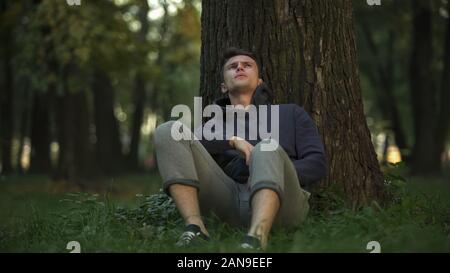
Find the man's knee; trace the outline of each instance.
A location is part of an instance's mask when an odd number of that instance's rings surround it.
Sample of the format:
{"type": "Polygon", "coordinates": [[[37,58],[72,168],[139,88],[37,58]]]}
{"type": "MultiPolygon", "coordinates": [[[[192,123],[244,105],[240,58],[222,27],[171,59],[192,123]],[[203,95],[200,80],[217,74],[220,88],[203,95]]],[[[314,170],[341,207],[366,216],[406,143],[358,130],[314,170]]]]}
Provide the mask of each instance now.
{"type": "Polygon", "coordinates": [[[163,144],[167,142],[168,139],[171,139],[171,131],[172,127],[175,122],[176,121],[167,121],[167,122],[160,124],[156,129],[154,135],[154,143],[155,147],[159,147],[163,144]]]}

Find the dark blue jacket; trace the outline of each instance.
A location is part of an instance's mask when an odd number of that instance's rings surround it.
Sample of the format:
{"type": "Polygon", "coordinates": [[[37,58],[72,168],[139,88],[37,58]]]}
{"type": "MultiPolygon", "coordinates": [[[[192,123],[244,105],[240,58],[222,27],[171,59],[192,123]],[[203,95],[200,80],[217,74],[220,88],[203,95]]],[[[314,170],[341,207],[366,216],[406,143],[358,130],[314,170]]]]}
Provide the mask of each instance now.
{"type": "MultiPolygon", "coordinates": [[[[325,177],[327,171],[325,154],[323,144],[316,125],[305,110],[301,107],[295,104],[279,104],[279,144],[286,152],[292,161],[298,174],[300,184],[304,188],[308,188],[315,182],[325,177]]],[[[245,165],[245,160],[241,153],[230,146],[228,140],[207,140],[203,139],[199,140],[225,173],[239,183],[245,183],[249,175],[248,166],[245,165]]],[[[252,100],[252,104],[256,106],[264,104],[269,106],[272,101],[272,95],[266,84],[260,84],[253,94],[252,100]]],[[[225,109],[225,105],[231,105],[229,98],[227,96],[215,101],[215,103],[225,109]]],[[[261,141],[258,134],[258,140],[248,140],[248,122],[246,122],[246,140],[254,146],[261,141]]],[[[270,114],[268,118],[270,123],[270,114]]]]}

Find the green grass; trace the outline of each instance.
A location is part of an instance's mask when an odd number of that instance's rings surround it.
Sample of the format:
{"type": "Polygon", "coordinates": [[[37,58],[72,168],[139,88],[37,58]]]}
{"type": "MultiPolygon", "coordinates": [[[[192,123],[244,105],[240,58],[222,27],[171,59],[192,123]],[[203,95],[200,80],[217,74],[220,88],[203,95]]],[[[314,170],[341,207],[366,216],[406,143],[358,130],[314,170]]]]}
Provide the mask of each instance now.
{"type": "MultiPolygon", "coordinates": [[[[0,252],[70,252],[65,248],[69,241],[80,241],[82,252],[238,252],[237,244],[245,233],[244,229],[234,229],[213,218],[206,220],[213,242],[196,248],[182,249],[176,248],[174,244],[182,229],[182,225],[172,201],[162,194],[157,194],[161,180],[157,174],[121,177],[104,183],[103,189],[77,194],[77,188],[62,182],[51,182],[47,177],[31,176],[21,176],[0,180],[0,252]]],[[[370,252],[366,248],[368,241],[378,241],[381,245],[381,252],[450,252],[450,182],[440,180],[412,179],[405,183],[399,179],[394,181],[388,186],[394,197],[392,204],[382,208],[375,203],[354,212],[338,195],[324,194],[321,201],[327,204],[326,208],[312,210],[305,223],[298,230],[273,230],[267,252],[370,252]]]]}

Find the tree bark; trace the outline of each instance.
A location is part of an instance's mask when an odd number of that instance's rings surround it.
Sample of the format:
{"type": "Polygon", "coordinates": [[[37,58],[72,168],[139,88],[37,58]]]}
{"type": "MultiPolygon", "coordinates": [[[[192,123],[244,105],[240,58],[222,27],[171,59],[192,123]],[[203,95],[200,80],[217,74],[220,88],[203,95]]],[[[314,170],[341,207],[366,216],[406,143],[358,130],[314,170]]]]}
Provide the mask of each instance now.
{"type": "Polygon", "coordinates": [[[262,67],[260,71],[264,81],[274,90],[276,103],[296,103],[306,109],[315,121],[323,138],[328,159],[329,175],[320,183],[323,187],[337,183],[344,191],[350,200],[357,204],[367,203],[374,199],[383,200],[385,196],[383,180],[365,119],[360,87],[351,1],[300,0],[292,1],[281,0],[271,1],[231,1],[202,1],[202,25],[201,80],[200,93],[208,104],[220,94],[221,70],[219,59],[223,50],[229,46],[235,46],[255,51],[262,67]]]}

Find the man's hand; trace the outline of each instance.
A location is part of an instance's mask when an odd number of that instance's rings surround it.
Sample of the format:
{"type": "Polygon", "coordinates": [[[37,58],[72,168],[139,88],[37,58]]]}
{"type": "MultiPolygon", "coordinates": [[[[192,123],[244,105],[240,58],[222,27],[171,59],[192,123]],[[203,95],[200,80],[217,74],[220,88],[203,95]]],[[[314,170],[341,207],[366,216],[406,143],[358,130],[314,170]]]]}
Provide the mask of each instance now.
{"type": "Polygon", "coordinates": [[[236,136],[234,136],[230,138],[229,142],[232,147],[237,150],[241,152],[245,157],[246,161],[246,165],[249,165],[250,156],[254,146],[252,145],[244,139],[241,138],[236,136]]]}

